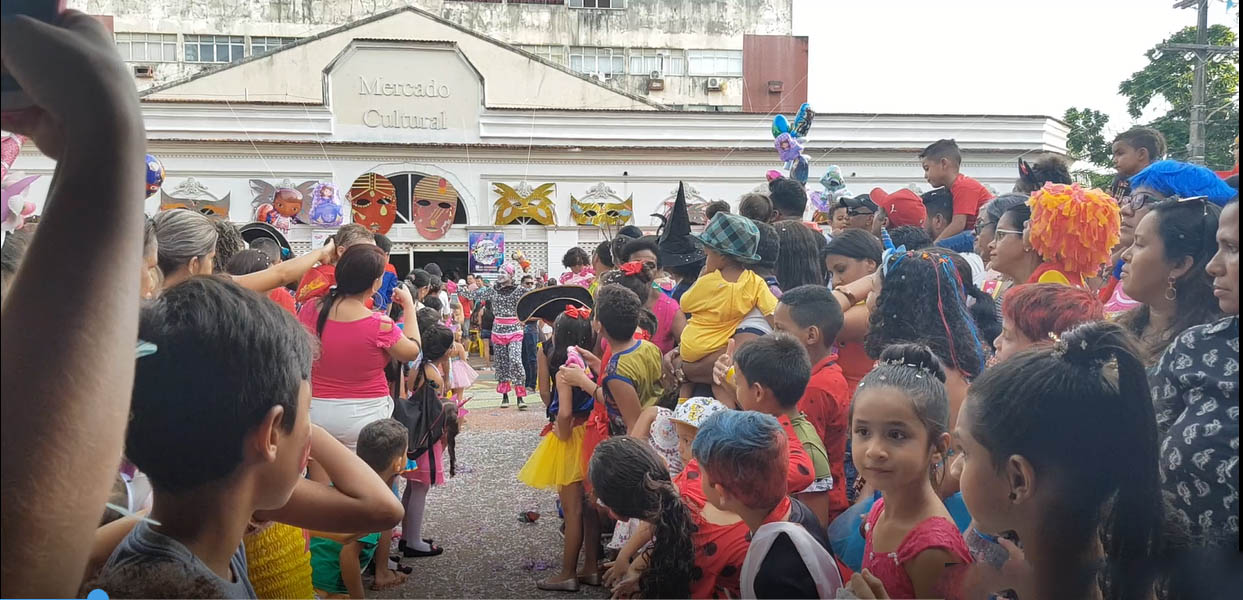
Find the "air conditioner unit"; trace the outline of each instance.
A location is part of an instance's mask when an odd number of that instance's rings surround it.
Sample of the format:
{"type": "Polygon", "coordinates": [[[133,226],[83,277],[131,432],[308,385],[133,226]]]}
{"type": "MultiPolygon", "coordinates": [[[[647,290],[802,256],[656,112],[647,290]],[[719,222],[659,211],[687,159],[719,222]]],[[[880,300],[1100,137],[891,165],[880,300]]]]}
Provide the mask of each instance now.
{"type": "Polygon", "coordinates": [[[151,65],[135,65],[133,68],[134,75],[136,78],[149,79],[154,78],[155,74],[155,68],[151,65]]]}
{"type": "Polygon", "coordinates": [[[713,77],[709,77],[706,82],[706,87],[707,91],[721,91],[723,87],[723,82],[721,78],[713,77]]]}

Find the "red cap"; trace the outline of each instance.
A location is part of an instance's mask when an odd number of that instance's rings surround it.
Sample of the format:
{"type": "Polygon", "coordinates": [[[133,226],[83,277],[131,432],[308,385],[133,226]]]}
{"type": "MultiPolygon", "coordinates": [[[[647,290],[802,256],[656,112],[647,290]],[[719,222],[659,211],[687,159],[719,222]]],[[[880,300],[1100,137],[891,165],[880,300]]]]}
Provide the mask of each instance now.
{"type": "Polygon", "coordinates": [[[880,188],[874,188],[869,195],[880,208],[884,209],[889,221],[889,227],[897,227],[911,225],[922,227],[926,220],[927,213],[921,198],[914,192],[906,188],[901,189],[891,194],[887,194],[880,188]]]}

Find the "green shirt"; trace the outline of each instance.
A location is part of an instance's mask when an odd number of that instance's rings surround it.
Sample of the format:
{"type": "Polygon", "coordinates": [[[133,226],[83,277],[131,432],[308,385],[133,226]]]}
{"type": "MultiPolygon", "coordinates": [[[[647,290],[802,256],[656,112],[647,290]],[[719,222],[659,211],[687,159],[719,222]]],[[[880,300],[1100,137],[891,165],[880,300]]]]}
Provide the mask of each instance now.
{"type": "MultiPolygon", "coordinates": [[[[332,539],[316,537],[311,537],[309,543],[311,556],[310,560],[312,568],[312,581],[315,588],[330,593],[342,594],[349,593],[342,578],[339,561],[342,544],[332,539]]],[[[363,537],[359,540],[361,547],[359,559],[360,566],[365,569],[372,559],[381,534],[377,532],[363,537]]]]}
{"type": "Polygon", "coordinates": [[[805,451],[811,459],[813,464],[815,479],[819,481],[827,478],[831,480],[830,465],[824,445],[812,423],[801,412],[791,418],[791,424],[805,451]]]}

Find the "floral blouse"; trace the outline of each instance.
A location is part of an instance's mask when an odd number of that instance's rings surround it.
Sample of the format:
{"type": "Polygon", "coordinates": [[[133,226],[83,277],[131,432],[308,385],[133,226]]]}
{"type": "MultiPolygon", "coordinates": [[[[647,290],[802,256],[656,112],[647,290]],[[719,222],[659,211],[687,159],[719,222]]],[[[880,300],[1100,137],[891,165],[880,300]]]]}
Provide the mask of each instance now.
{"type": "Polygon", "coordinates": [[[1227,533],[1237,534],[1239,530],[1239,317],[1235,315],[1207,324],[1189,328],[1178,337],[1163,354],[1149,379],[1160,435],[1160,475],[1164,488],[1174,494],[1174,509],[1188,519],[1194,534],[1200,536],[1227,533]]]}

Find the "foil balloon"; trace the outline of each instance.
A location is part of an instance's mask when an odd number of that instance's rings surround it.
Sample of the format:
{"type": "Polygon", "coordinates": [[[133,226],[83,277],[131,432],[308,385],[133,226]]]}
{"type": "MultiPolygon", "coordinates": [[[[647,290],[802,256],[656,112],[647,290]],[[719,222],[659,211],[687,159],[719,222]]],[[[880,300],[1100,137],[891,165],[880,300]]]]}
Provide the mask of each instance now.
{"type": "Polygon", "coordinates": [[[791,130],[790,124],[785,116],[779,114],[774,117],[771,131],[774,139],[784,133],[789,133],[791,130]]]}
{"type": "Polygon", "coordinates": [[[835,165],[830,165],[826,170],[825,174],[820,178],[819,182],[823,186],[828,197],[828,205],[831,206],[840,198],[849,194],[848,190],[839,166],[835,165]]]}
{"type": "Polygon", "coordinates": [[[0,202],[2,213],[3,231],[10,232],[22,227],[27,219],[35,213],[35,203],[26,200],[28,188],[40,176],[36,175],[27,176],[22,172],[10,170],[17,157],[26,138],[16,134],[5,134],[2,141],[2,161],[0,161],[0,187],[3,191],[3,198],[0,202]]]}
{"type": "Polygon", "coordinates": [[[333,183],[320,181],[311,188],[308,218],[311,224],[319,226],[334,227],[341,225],[345,213],[337,186],[333,183]]]}
{"type": "Polygon", "coordinates": [[[800,107],[791,130],[799,138],[806,138],[815,115],[815,113],[810,107],[809,103],[803,103],[800,107]]]}
{"type": "Polygon", "coordinates": [[[779,170],[771,169],[766,172],[766,181],[770,182],[774,181],[783,177],[782,173],[779,170]]]}
{"type": "Polygon", "coordinates": [[[146,198],[149,198],[159,191],[164,181],[165,175],[165,170],[161,161],[152,155],[146,154],[146,198]]]}
{"type": "Polygon", "coordinates": [[[798,139],[788,133],[782,133],[774,140],[774,146],[778,152],[779,158],[788,163],[797,160],[803,150],[803,146],[798,139]]]}
{"type": "Polygon", "coordinates": [[[802,184],[806,184],[809,176],[809,162],[805,155],[799,154],[792,162],[789,172],[789,177],[797,181],[802,184]]]}

